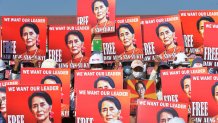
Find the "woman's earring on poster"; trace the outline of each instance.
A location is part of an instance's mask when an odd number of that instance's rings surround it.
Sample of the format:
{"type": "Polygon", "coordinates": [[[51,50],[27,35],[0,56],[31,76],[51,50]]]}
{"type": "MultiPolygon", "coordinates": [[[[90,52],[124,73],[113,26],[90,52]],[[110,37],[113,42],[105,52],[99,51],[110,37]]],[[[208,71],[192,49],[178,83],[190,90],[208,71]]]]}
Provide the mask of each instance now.
{"type": "Polygon", "coordinates": [[[39,38],[36,42],[37,47],[39,47],[40,43],[40,42],[39,38]]]}
{"type": "Polygon", "coordinates": [[[84,46],[81,48],[83,54],[84,53],[85,53],[86,48],[84,46]]]}
{"type": "Polygon", "coordinates": [[[106,17],[109,18],[109,16],[110,12],[108,11],[107,10],[106,17]]]}
{"type": "Polygon", "coordinates": [[[174,42],[175,44],[178,38],[176,37],[173,38],[174,42]]]}
{"type": "Polygon", "coordinates": [[[133,44],[136,45],[136,40],[137,39],[133,38],[133,44]]]}
{"type": "Polygon", "coordinates": [[[52,119],[54,118],[54,113],[55,112],[51,111],[49,113],[49,118],[52,119]]]}

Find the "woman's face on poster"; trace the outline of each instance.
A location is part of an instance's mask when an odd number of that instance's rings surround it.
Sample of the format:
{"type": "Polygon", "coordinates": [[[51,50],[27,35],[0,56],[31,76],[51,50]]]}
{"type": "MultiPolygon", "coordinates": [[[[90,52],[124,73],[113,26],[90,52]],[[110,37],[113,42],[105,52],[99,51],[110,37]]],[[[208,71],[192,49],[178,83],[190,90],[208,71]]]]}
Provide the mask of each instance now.
{"type": "Polygon", "coordinates": [[[121,41],[125,48],[126,47],[127,47],[133,44],[134,34],[132,34],[128,28],[124,27],[123,27],[119,29],[119,37],[121,41]]]}
{"type": "Polygon", "coordinates": [[[102,19],[106,18],[107,13],[108,11],[108,7],[106,7],[104,3],[101,1],[96,1],[94,4],[94,13],[96,17],[98,20],[102,20],[102,19]]]}
{"type": "Polygon", "coordinates": [[[68,36],[68,48],[70,49],[71,53],[71,54],[75,55],[80,53],[81,52],[82,52],[83,43],[77,35],[74,35],[72,34],[68,36]]]}
{"type": "Polygon", "coordinates": [[[118,110],[115,104],[114,103],[114,102],[106,100],[106,102],[105,100],[102,104],[101,111],[101,116],[103,117],[104,123],[112,123],[116,121],[117,120],[119,120],[120,114],[120,110],[118,110]]]}
{"type": "Polygon", "coordinates": [[[175,36],[175,32],[173,32],[166,26],[161,26],[159,29],[159,37],[162,42],[164,45],[165,46],[167,46],[173,43],[174,41],[175,36]]]}
{"type": "Polygon", "coordinates": [[[32,101],[32,105],[31,109],[34,116],[38,121],[43,121],[47,119],[48,117],[49,119],[49,113],[51,112],[52,106],[48,104],[44,98],[42,97],[36,96],[34,97],[33,97],[32,101]]]}
{"type": "Polygon", "coordinates": [[[23,28],[22,38],[24,42],[27,47],[31,47],[36,46],[38,39],[39,35],[35,32],[33,28],[27,26],[23,28]]]}

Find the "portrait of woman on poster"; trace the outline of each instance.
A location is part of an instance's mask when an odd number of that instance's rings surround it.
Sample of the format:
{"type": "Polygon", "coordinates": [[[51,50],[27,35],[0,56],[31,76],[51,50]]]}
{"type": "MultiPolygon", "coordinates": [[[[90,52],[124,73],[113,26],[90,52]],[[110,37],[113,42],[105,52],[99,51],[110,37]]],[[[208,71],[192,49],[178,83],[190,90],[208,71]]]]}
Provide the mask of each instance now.
{"type": "Polygon", "coordinates": [[[121,56],[126,55],[142,54],[143,54],[143,51],[140,49],[136,47],[136,43],[135,34],[134,28],[128,23],[122,23],[122,25],[121,23],[117,29],[117,35],[119,39],[122,43],[124,47],[124,51],[125,50],[121,55],[121,56]]]}
{"type": "MultiPolygon", "coordinates": [[[[204,23],[207,22],[215,22],[215,21],[212,17],[208,16],[203,16],[199,18],[196,24],[197,28],[198,31],[203,39],[204,41],[204,23]]],[[[203,56],[203,51],[204,45],[202,45],[197,48],[200,49],[196,51],[196,54],[203,56]]]]}
{"type": "Polygon", "coordinates": [[[28,99],[28,105],[31,112],[37,121],[37,123],[53,123],[54,121],[53,117],[54,113],[53,111],[52,113],[52,100],[50,96],[47,92],[42,91],[40,92],[34,92],[28,99]]]}
{"type": "Polygon", "coordinates": [[[137,82],[135,85],[135,89],[138,95],[138,98],[141,99],[145,99],[146,88],[145,84],[141,81],[137,82]]]}
{"type": "MultiPolygon", "coordinates": [[[[102,33],[101,31],[97,31],[99,27],[100,28],[111,27],[115,27],[115,23],[109,20],[109,5],[108,0],[94,0],[92,3],[92,11],[94,14],[97,20],[97,24],[91,29],[92,33],[98,34],[96,33],[102,33]]],[[[116,30],[111,30],[103,32],[104,33],[110,32],[114,32],[116,30]]]]}
{"type": "Polygon", "coordinates": [[[120,102],[116,97],[112,96],[107,96],[103,97],[99,102],[98,105],[98,109],[100,114],[104,121],[104,123],[122,123],[120,113],[121,115],[121,104],[120,102]]]}
{"type": "Polygon", "coordinates": [[[61,88],[61,110],[64,111],[68,111],[69,109],[69,105],[63,103],[64,101],[64,95],[62,87],[63,87],[62,84],[62,82],[60,78],[56,75],[48,75],[46,76],[41,80],[41,84],[60,84],[61,88]]]}
{"type": "Polygon", "coordinates": [[[166,61],[168,60],[172,60],[175,56],[176,54],[180,52],[184,52],[182,47],[180,46],[178,46],[176,39],[175,29],[173,25],[171,23],[167,22],[162,22],[161,24],[160,22],[156,28],[156,34],[159,39],[160,39],[163,44],[165,49],[164,52],[163,52],[158,56],[160,56],[162,60],[166,61]]]}
{"type": "Polygon", "coordinates": [[[68,62],[80,63],[84,63],[84,62],[88,63],[89,61],[89,60],[86,56],[85,58],[85,53],[84,49],[85,51],[84,42],[84,38],[83,34],[79,31],[75,30],[71,31],[69,31],[65,36],[65,42],[71,53],[72,59],[68,62]]]}
{"type": "Polygon", "coordinates": [[[26,46],[26,52],[22,54],[25,55],[32,55],[30,56],[34,57],[38,55],[43,55],[41,56],[45,55],[45,51],[41,50],[40,48],[39,41],[39,37],[40,31],[38,27],[35,23],[29,22],[25,23],[20,27],[20,35],[22,39],[26,46]]]}

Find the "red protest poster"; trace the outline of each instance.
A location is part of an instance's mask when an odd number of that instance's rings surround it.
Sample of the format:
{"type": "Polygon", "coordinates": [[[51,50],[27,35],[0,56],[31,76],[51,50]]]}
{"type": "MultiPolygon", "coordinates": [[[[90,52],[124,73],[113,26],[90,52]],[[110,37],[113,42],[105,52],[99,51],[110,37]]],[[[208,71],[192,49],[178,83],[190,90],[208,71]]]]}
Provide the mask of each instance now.
{"type": "Polygon", "coordinates": [[[96,88],[101,89],[123,89],[123,71],[121,70],[76,70],[74,76],[75,76],[74,81],[75,81],[74,85],[75,89],[92,89],[96,88]]]}
{"type": "Polygon", "coordinates": [[[85,25],[90,24],[92,28],[91,31],[91,32],[95,34],[108,33],[115,32],[115,0],[100,0],[102,1],[96,0],[77,0],[77,24],[80,25],[85,25]]]}
{"type": "Polygon", "coordinates": [[[192,92],[192,85],[191,78],[192,74],[203,74],[207,73],[207,68],[205,67],[201,68],[191,68],[181,69],[177,69],[161,70],[161,77],[162,87],[163,99],[164,101],[177,102],[181,102],[190,104],[190,102],[192,98],[191,96],[192,92]]]}
{"type": "Polygon", "coordinates": [[[218,105],[218,75],[216,74],[202,74],[200,75],[192,75],[191,79],[192,83],[192,94],[191,92],[192,100],[192,110],[191,114],[194,121],[196,122],[200,122],[217,123],[218,121],[218,108],[216,108],[218,105]]]}
{"type": "Polygon", "coordinates": [[[127,85],[127,89],[129,89],[131,93],[131,105],[130,109],[131,109],[130,113],[132,114],[136,114],[137,104],[137,100],[140,99],[157,99],[156,90],[156,86],[155,81],[151,80],[126,80],[127,85]]]}
{"type": "Polygon", "coordinates": [[[117,37],[115,43],[115,48],[116,54],[118,54],[124,62],[125,61],[137,59],[143,60],[142,40],[141,32],[140,17],[138,16],[133,16],[131,17],[122,17],[116,18],[116,31],[117,29],[116,35],[117,37]]]}
{"type": "Polygon", "coordinates": [[[7,123],[11,123],[38,122],[44,122],[49,123],[56,122],[60,123],[61,121],[61,104],[60,99],[61,89],[59,85],[19,85],[15,86],[7,86],[6,90],[7,96],[6,98],[7,102],[7,123]]]}
{"type": "Polygon", "coordinates": [[[22,85],[31,85],[48,84],[60,84],[61,86],[61,103],[62,117],[67,117],[69,116],[69,112],[70,94],[70,81],[71,83],[70,76],[71,74],[70,69],[64,68],[26,68],[22,68],[21,71],[21,80],[20,80],[22,85]]]}
{"type": "Polygon", "coordinates": [[[181,10],[183,11],[179,11],[180,18],[182,23],[183,33],[184,40],[185,52],[191,54],[196,54],[203,55],[203,48],[204,34],[203,36],[204,30],[204,22],[217,22],[218,20],[218,10],[181,10]]]}
{"type": "Polygon", "coordinates": [[[58,64],[59,68],[66,68],[79,69],[90,68],[89,65],[89,58],[91,54],[91,37],[90,26],[86,25],[87,26],[75,25],[50,25],[49,28],[49,58],[54,60],[59,63],[58,64]]]}
{"type": "Polygon", "coordinates": [[[130,107],[130,95],[129,91],[125,90],[119,90],[115,89],[111,90],[96,90],[98,89],[92,90],[83,89],[79,89],[75,92],[77,93],[76,104],[76,122],[79,123],[83,123],[84,121],[92,123],[129,123],[130,121],[129,115],[130,107]],[[91,103],[87,103],[88,99],[89,100],[93,101],[91,103]]]}
{"type": "Polygon", "coordinates": [[[181,121],[187,122],[188,110],[188,105],[185,103],[179,103],[167,102],[155,100],[145,100],[141,99],[143,100],[138,100],[137,117],[137,123],[167,123],[172,119],[177,118],[178,121],[178,119],[181,121]]]}
{"type": "Polygon", "coordinates": [[[204,50],[203,55],[204,53],[203,57],[204,61],[203,60],[203,65],[209,67],[217,67],[218,65],[218,57],[217,59],[216,55],[218,52],[218,42],[217,44],[218,40],[218,23],[213,23],[205,22],[204,25],[204,50]]]}
{"type": "Polygon", "coordinates": [[[177,15],[172,15],[170,16],[163,16],[145,19],[142,20],[143,28],[143,40],[144,56],[146,61],[153,61],[155,55],[159,55],[162,60],[165,61],[173,60],[173,59],[177,53],[182,52],[184,52],[184,46],[182,34],[181,22],[179,16],[177,15]]]}
{"type": "Polygon", "coordinates": [[[46,50],[47,21],[47,18],[45,17],[24,16],[23,16],[3,16],[2,19],[2,51],[3,55],[2,58],[5,59],[12,59],[19,58],[23,60],[24,61],[36,59],[40,61],[41,61],[45,60],[46,50]]]}

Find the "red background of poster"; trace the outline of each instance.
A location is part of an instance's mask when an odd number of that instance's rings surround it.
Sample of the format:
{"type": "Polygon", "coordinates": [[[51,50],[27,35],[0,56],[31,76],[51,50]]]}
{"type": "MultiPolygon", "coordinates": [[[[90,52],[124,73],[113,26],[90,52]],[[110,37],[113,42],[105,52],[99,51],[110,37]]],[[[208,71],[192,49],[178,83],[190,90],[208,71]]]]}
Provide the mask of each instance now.
{"type": "MultiPolygon", "coordinates": [[[[159,111],[163,108],[165,107],[163,106],[154,106],[142,105],[138,105],[137,123],[157,123],[157,115],[158,111],[159,111]]],[[[180,118],[183,118],[185,122],[187,122],[188,110],[187,108],[185,109],[178,108],[174,108],[177,112],[180,118]]],[[[147,100],[145,101],[154,102],[159,102],[159,104],[162,103],[164,103],[164,101],[152,100],[147,100]]],[[[187,105],[185,106],[188,107],[187,104],[184,103],[177,103],[167,102],[170,104],[182,104],[185,105],[183,104],[187,105]]]]}
{"type": "Polygon", "coordinates": [[[50,75],[57,75],[60,79],[62,82],[62,90],[64,95],[63,98],[63,103],[69,105],[70,101],[70,97],[68,96],[70,96],[70,69],[65,69],[61,68],[63,69],[58,68],[54,69],[55,68],[22,68],[21,71],[21,77],[20,81],[22,85],[28,84],[31,85],[37,85],[41,83],[41,81],[45,76],[50,75]],[[69,74],[65,75],[66,74],[55,74],[47,72],[45,72],[43,75],[43,71],[67,71],[69,74]],[[26,74],[23,72],[28,70],[33,70],[35,71],[40,70],[42,71],[41,75],[40,73],[36,74],[26,74]]]}
{"type": "MultiPolygon", "coordinates": [[[[28,100],[29,96],[35,91],[9,91],[8,88],[11,87],[25,87],[29,85],[21,85],[17,86],[7,86],[6,90],[7,96],[6,95],[7,105],[6,104],[7,111],[7,115],[24,115],[24,120],[25,123],[28,122],[28,123],[33,122],[31,123],[36,122],[35,118],[30,110],[28,106],[28,100]]],[[[54,113],[54,121],[57,122],[61,122],[61,111],[60,94],[60,88],[59,90],[51,91],[45,91],[51,96],[52,100],[52,110],[54,113]]],[[[50,85],[45,85],[48,86],[52,86],[50,85]]],[[[44,85],[39,85],[42,86],[44,85]]],[[[57,86],[59,86],[58,84],[57,86]]]]}
{"type": "Polygon", "coordinates": [[[217,36],[218,32],[218,26],[217,28],[218,24],[218,23],[205,22],[204,25],[204,40],[205,38],[204,43],[204,47],[218,47],[218,34],[217,36]],[[211,27],[216,26],[216,28],[209,28],[205,25],[210,25],[213,26],[211,27]]]}
{"type": "MultiPolygon", "coordinates": [[[[186,94],[183,90],[181,86],[180,82],[183,77],[189,73],[191,73],[192,70],[196,70],[201,69],[203,73],[206,73],[207,72],[207,68],[206,67],[204,68],[195,68],[179,69],[162,70],[161,71],[161,79],[162,85],[163,99],[164,101],[164,96],[171,95],[178,95],[178,102],[189,103],[189,100],[186,94]],[[180,71],[180,74],[170,75],[171,74],[167,75],[163,75],[164,72],[169,72],[167,73],[173,72],[175,71],[180,71]],[[181,74],[184,73],[186,74],[181,74]]],[[[191,75],[192,77],[192,74],[188,74],[191,75]]]]}
{"type": "Polygon", "coordinates": [[[184,46],[183,38],[182,36],[182,32],[181,23],[178,15],[173,15],[171,16],[163,16],[152,18],[144,19],[142,20],[143,26],[143,31],[144,43],[153,42],[154,42],[155,51],[156,55],[158,55],[162,53],[165,49],[163,44],[162,42],[156,34],[156,27],[157,27],[159,23],[163,22],[167,22],[171,23],[174,27],[175,31],[175,37],[177,37],[176,42],[177,40],[178,46],[179,46],[183,48],[184,46]],[[165,21],[166,18],[170,18],[173,17],[178,17],[178,20],[170,21],[165,21]],[[153,22],[155,23],[147,24],[144,22],[149,20],[156,20],[153,22]],[[163,20],[163,21],[160,20],[164,19],[163,20]]]}
{"type": "MultiPolygon", "coordinates": [[[[128,23],[133,27],[135,33],[136,45],[137,48],[142,49],[142,39],[141,32],[140,17],[138,16],[134,16],[130,17],[120,17],[116,18],[116,31],[117,29],[121,23],[128,23]],[[125,20],[127,20],[128,19],[138,19],[138,22],[126,22],[125,20]],[[125,21],[123,22],[121,21],[123,20],[125,21]]],[[[115,44],[116,48],[116,51],[118,55],[124,52],[124,47],[122,43],[119,39],[118,35],[116,33],[116,40],[115,38],[116,46],[115,44]]]]}
{"type": "MultiPolygon", "coordinates": [[[[184,36],[185,35],[193,35],[194,47],[196,48],[202,45],[203,45],[203,39],[197,29],[197,22],[200,17],[204,16],[205,15],[201,13],[212,12],[216,12],[217,14],[218,10],[182,10],[184,11],[179,11],[179,14],[181,19],[183,31],[184,36]],[[191,13],[197,12],[197,16],[186,16],[181,16],[182,13],[187,13],[186,14],[192,12],[191,13]]],[[[218,15],[216,16],[210,16],[216,21],[214,22],[218,22],[218,15]]]]}
{"type": "MultiPolygon", "coordinates": [[[[85,26],[69,25],[50,25],[50,27],[49,28],[55,27],[53,28],[55,29],[57,27],[65,27],[65,30],[53,30],[50,29],[49,32],[49,49],[61,49],[62,51],[62,62],[65,63],[71,60],[72,59],[70,50],[65,42],[65,35],[70,31],[72,30],[67,30],[67,27],[74,27],[74,28],[76,31],[75,27],[83,27],[85,26]]],[[[89,27],[89,30],[78,30],[79,31],[83,34],[84,38],[85,55],[86,57],[90,57],[91,53],[91,32],[89,27]]]]}
{"type": "MultiPolygon", "coordinates": [[[[102,123],[103,121],[101,116],[98,110],[98,103],[102,98],[106,96],[106,95],[101,95],[101,93],[104,94],[105,91],[109,91],[111,92],[115,91],[122,92],[128,92],[128,96],[116,96],[116,98],[120,101],[121,105],[121,119],[123,122],[124,123],[129,123],[130,119],[129,120],[130,106],[130,95],[129,91],[125,90],[119,90],[115,89],[111,90],[100,90],[94,89],[101,92],[98,93],[100,94],[98,95],[85,95],[79,94],[79,89],[77,92],[77,96],[76,101],[77,99],[76,108],[76,117],[85,117],[94,118],[94,123],[102,123]],[[91,103],[86,102],[88,101],[91,101],[91,103]]],[[[92,90],[94,91],[93,88],[92,90]]]]}
{"type": "Polygon", "coordinates": [[[217,104],[214,98],[213,98],[211,89],[213,85],[214,85],[216,81],[217,82],[218,75],[214,74],[203,74],[200,76],[212,76],[212,78],[216,78],[216,80],[194,80],[194,77],[199,76],[201,75],[192,75],[191,79],[192,83],[192,91],[191,95],[192,97],[192,102],[208,102],[208,116],[212,117],[218,114],[218,108],[214,108],[218,106],[218,102],[217,104]]]}
{"type": "Polygon", "coordinates": [[[123,71],[121,70],[93,70],[95,71],[91,70],[75,70],[75,72],[74,77],[75,77],[74,81],[74,85],[75,89],[94,89],[94,84],[95,80],[96,80],[101,76],[108,76],[112,78],[115,84],[115,89],[123,89],[123,71]],[[105,74],[108,72],[118,72],[121,74],[118,76],[111,76],[105,74]],[[89,73],[87,72],[94,73],[92,72],[96,73],[94,75],[90,75],[86,76],[83,74],[82,76],[79,76],[79,72],[83,72],[84,73],[84,72],[89,73]]]}
{"type": "MultiPolygon", "coordinates": [[[[95,0],[77,0],[77,16],[79,17],[83,16],[87,16],[89,17],[88,20],[89,20],[88,24],[92,25],[92,27],[96,25],[97,24],[97,20],[93,12],[92,11],[92,2],[95,0]]],[[[115,20],[115,7],[116,1],[114,0],[108,0],[109,6],[108,5],[109,9],[109,17],[110,21],[114,22],[115,20]]]]}
{"type": "MultiPolygon", "coordinates": [[[[24,42],[20,36],[20,27],[26,22],[22,22],[22,19],[45,19],[45,23],[33,22],[37,25],[39,29],[39,41],[40,49],[46,51],[47,29],[47,19],[46,17],[42,17],[26,16],[3,16],[2,19],[2,39],[5,40],[12,40],[16,41],[16,54],[20,54],[19,55],[25,52],[26,52],[26,46],[24,42]],[[21,18],[21,21],[19,22],[13,22],[5,21],[5,18],[21,18]]],[[[29,22],[31,21],[26,21],[29,22]]]]}

